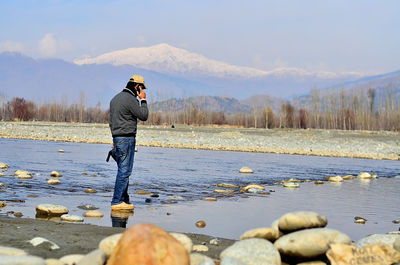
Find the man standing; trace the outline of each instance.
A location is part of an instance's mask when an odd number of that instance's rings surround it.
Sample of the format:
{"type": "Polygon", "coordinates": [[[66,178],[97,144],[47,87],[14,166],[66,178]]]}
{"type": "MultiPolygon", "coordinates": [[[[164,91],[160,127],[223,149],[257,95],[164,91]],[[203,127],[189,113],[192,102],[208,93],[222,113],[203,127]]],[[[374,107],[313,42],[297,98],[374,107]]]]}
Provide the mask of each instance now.
{"type": "Polygon", "coordinates": [[[133,210],[134,205],[130,203],[128,192],[129,178],[132,172],[134,158],[137,127],[137,119],[146,121],[148,117],[148,111],[146,99],[146,93],[142,90],[146,88],[143,77],[139,75],[133,75],[130,79],[125,88],[111,100],[110,105],[109,125],[113,139],[113,151],[118,166],[118,170],[115,183],[114,192],[111,204],[111,209],[115,211],[118,210],[133,210]]]}

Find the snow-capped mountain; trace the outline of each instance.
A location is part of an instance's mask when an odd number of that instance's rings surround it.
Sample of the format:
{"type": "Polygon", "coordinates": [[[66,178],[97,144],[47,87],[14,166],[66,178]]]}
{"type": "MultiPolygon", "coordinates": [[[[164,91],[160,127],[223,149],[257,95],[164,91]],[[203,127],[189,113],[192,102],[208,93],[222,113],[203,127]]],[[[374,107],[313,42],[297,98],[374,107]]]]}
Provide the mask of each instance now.
{"type": "Polygon", "coordinates": [[[207,76],[221,78],[238,78],[253,79],[269,77],[312,77],[326,79],[338,78],[343,76],[358,75],[353,73],[349,74],[338,74],[330,72],[319,72],[311,73],[299,68],[280,68],[269,71],[265,71],[253,68],[233,65],[215,60],[207,58],[201,54],[193,53],[183,49],[174,47],[167,44],[160,44],[149,47],[131,48],[106,53],[93,58],[88,57],[74,60],[77,65],[92,64],[110,64],[115,66],[126,65],[130,65],[139,68],[155,71],[166,74],[191,74],[197,76],[207,76]]]}

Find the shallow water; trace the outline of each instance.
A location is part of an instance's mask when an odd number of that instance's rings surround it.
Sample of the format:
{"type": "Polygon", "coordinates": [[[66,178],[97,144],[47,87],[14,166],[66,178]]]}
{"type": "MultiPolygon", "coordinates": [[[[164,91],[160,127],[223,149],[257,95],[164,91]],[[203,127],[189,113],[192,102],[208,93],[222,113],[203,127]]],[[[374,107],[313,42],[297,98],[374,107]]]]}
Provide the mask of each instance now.
{"type": "Polygon", "coordinates": [[[96,205],[107,215],[99,220],[86,218],[85,222],[109,226],[118,222],[130,224],[141,222],[149,222],[158,224],[168,230],[202,233],[229,238],[236,238],[247,229],[263,226],[269,226],[271,222],[287,212],[297,210],[314,210],[328,217],[329,227],[338,229],[349,234],[354,240],[370,233],[397,230],[399,225],[393,225],[392,220],[400,218],[398,191],[400,186],[400,162],[390,161],[271,154],[179,149],[137,147],[139,151],[135,155],[134,171],[131,177],[130,191],[131,199],[136,205],[134,216],[121,218],[110,218],[109,208],[117,168],[115,162],[105,163],[109,145],[0,139],[0,161],[10,164],[10,169],[5,172],[6,176],[0,177],[0,182],[9,186],[0,193],[0,200],[8,199],[25,200],[25,203],[9,202],[7,207],[1,210],[0,214],[10,211],[21,211],[25,217],[35,217],[35,206],[41,203],[52,203],[66,205],[72,214],[82,215],[84,211],[76,206],[88,204],[96,205]],[[239,195],[229,198],[218,198],[217,202],[200,201],[202,197],[216,196],[213,184],[222,182],[240,184],[257,183],[266,186],[268,190],[276,190],[269,195],[255,196],[245,199],[239,195]],[[339,184],[327,183],[321,186],[303,182],[298,190],[289,190],[273,184],[277,181],[292,178],[317,180],[322,179],[329,175],[356,175],[361,171],[376,172],[380,178],[369,182],[362,182],[356,179],[339,184]],[[16,169],[25,169],[35,174],[32,180],[21,180],[11,175],[16,169]],[[56,170],[63,175],[60,179],[61,184],[52,187],[46,183],[52,170],[56,170]],[[150,196],[136,195],[134,190],[144,190],[159,194],[160,198],[152,198],[151,204],[144,201],[150,196]],[[362,216],[368,219],[366,225],[353,224],[353,216],[362,216]],[[255,174],[242,174],[237,171],[243,166],[248,166],[254,170],[255,174]],[[200,219],[204,219],[208,223],[205,229],[198,229],[193,224],[200,219]],[[97,189],[98,193],[88,194],[83,191],[87,188],[97,189]],[[178,195],[182,200],[169,197],[178,195]],[[58,149],[64,149],[65,153],[59,153],[58,149]],[[37,198],[27,197],[36,194],[37,198]]]}

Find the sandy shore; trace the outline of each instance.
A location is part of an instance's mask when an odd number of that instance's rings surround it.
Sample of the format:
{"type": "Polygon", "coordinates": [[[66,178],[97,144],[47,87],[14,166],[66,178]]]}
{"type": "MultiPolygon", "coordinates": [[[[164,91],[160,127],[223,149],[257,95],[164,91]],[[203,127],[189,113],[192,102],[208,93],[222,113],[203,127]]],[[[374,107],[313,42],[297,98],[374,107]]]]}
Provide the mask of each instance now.
{"type": "MultiPolygon", "coordinates": [[[[400,160],[400,132],[350,131],[328,130],[301,130],[275,129],[271,130],[216,127],[202,127],[178,125],[173,128],[166,126],[145,126],[141,125],[138,130],[137,145],[142,146],[177,148],[255,152],[325,156],[377,159],[400,160]]],[[[109,129],[107,124],[56,123],[42,122],[0,122],[0,138],[30,139],[35,140],[95,143],[111,144],[112,140],[109,129]]]]}

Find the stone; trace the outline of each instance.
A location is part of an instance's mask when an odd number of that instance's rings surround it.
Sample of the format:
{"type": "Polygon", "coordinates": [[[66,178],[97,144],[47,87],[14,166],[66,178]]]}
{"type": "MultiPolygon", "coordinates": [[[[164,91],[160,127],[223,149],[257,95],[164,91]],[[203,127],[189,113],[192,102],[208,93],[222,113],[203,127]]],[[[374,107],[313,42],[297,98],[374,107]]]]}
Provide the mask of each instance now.
{"type": "Polygon", "coordinates": [[[241,173],[245,173],[249,174],[253,173],[253,170],[250,168],[246,166],[242,167],[239,171],[241,173]]]}
{"type": "Polygon", "coordinates": [[[61,248],[58,245],[51,241],[45,238],[41,237],[35,237],[29,241],[27,241],[35,247],[41,245],[45,243],[49,245],[49,250],[56,250],[61,248]]]}
{"type": "Polygon", "coordinates": [[[283,187],[288,188],[299,188],[300,184],[299,186],[299,183],[295,182],[284,182],[283,185],[283,187]]]}
{"type": "Polygon", "coordinates": [[[352,242],[350,238],[345,234],[336,230],[332,229],[322,228],[314,228],[312,229],[308,229],[295,232],[285,235],[279,238],[274,244],[281,254],[282,255],[298,258],[314,258],[324,254],[329,248],[330,244],[334,244],[338,243],[343,244],[351,244],[352,242]]]}
{"type": "Polygon", "coordinates": [[[15,176],[21,179],[29,179],[33,178],[31,173],[25,170],[16,170],[14,173],[15,176]]]}
{"type": "Polygon", "coordinates": [[[61,215],[61,217],[62,222],[63,221],[72,222],[82,222],[85,220],[81,217],[76,215],[65,214],[61,215]]]}
{"type": "Polygon", "coordinates": [[[190,265],[215,265],[214,261],[212,259],[205,255],[198,253],[194,253],[190,254],[190,265]]]}
{"type": "Polygon", "coordinates": [[[238,188],[239,186],[239,185],[227,183],[221,183],[217,184],[218,187],[231,188],[238,188]]]}
{"type": "Polygon", "coordinates": [[[64,264],[65,265],[75,265],[79,263],[79,261],[83,259],[84,257],[84,255],[78,254],[72,254],[64,256],[58,260],[64,264]]]}
{"type": "Polygon", "coordinates": [[[22,217],[24,215],[20,212],[15,212],[13,215],[18,218],[22,217]]]}
{"type": "Polygon", "coordinates": [[[100,250],[101,249],[97,249],[91,252],[86,255],[81,259],[79,261],[76,265],[104,265],[106,261],[107,257],[107,256],[104,251],[100,250]]]}
{"type": "Polygon", "coordinates": [[[202,200],[207,201],[217,201],[217,199],[213,197],[205,197],[203,198],[202,199],[202,200]]]}
{"type": "Polygon", "coordinates": [[[99,249],[105,252],[108,258],[111,255],[115,248],[118,242],[122,236],[122,233],[118,233],[107,237],[103,239],[99,242],[99,249]]]}
{"type": "Polygon", "coordinates": [[[9,247],[0,246],[0,255],[13,256],[26,256],[29,254],[23,250],[17,248],[9,247]]]}
{"type": "Polygon", "coordinates": [[[41,204],[36,207],[36,214],[40,216],[40,215],[53,216],[60,216],[64,214],[67,214],[69,211],[67,207],[61,205],[45,204],[41,204]]]}
{"type": "Polygon", "coordinates": [[[57,177],[57,178],[62,176],[62,174],[60,174],[60,173],[56,171],[52,171],[50,174],[51,177],[57,177]]]}
{"type": "Polygon", "coordinates": [[[45,262],[46,260],[46,265],[64,265],[62,262],[57,259],[46,259],[45,262]]]}
{"type": "Polygon", "coordinates": [[[152,193],[148,191],[138,190],[137,189],[136,194],[141,195],[149,195],[152,193]]]}
{"type": "MultiPolygon", "coordinates": [[[[221,260],[221,264],[233,264],[231,263],[227,263],[226,259],[234,259],[239,261],[247,265],[257,265],[261,264],[280,265],[281,263],[281,258],[279,253],[272,243],[266,240],[261,239],[257,238],[252,238],[254,239],[249,239],[238,241],[231,246],[222,251],[220,255],[221,260]]],[[[232,263],[235,264],[241,264],[239,263],[232,263]]]]}
{"type": "Polygon", "coordinates": [[[0,201],[0,208],[2,208],[6,206],[7,206],[6,202],[4,201],[0,201]]]}
{"type": "Polygon", "coordinates": [[[235,258],[230,257],[226,257],[225,259],[221,261],[220,265],[248,265],[239,260],[235,258]]]}
{"type": "Polygon", "coordinates": [[[342,177],[344,181],[345,180],[351,180],[355,178],[355,176],[351,175],[347,175],[342,177]]]}
{"type": "Polygon", "coordinates": [[[327,179],[327,181],[334,182],[343,182],[343,178],[340,176],[329,176],[327,179]]]}
{"type": "Polygon", "coordinates": [[[299,211],[295,212],[291,212],[286,214],[282,216],[279,220],[278,227],[279,225],[279,231],[285,232],[290,232],[299,230],[303,229],[314,228],[325,227],[327,224],[327,218],[317,213],[309,211],[299,211]]]}
{"type": "Polygon", "coordinates": [[[206,222],[201,220],[199,222],[198,220],[195,224],[196,226],[200,228],[204,228],[206,226],[206,222]]]}
{"type": "Polygon", "coordinates": [[[227,190],[221,189],[215,189],[214,192],[217,193],[232,193],[235,191],[231,189],[225,189],[227,190]]]}
{"type": "Polygon", "coordinates": [[[90,210],[86,211],[83,215],[84,217],[95,218],[100,218],[104,216],[104,215],[101,211],[97,210],[90,210]]]}
{"type": "Polygon", "coordinates": [[[46,265],[46,261],[43,259],[39,257],[35,256],[6,256],[0,255],[0,264],[15,265],[46,265]]]}
{"type": "Polygon", "coordinates": [[[400,252],[400,237],[398,237],[393,244],[393,248],[400,252]]]}
{"type": "Polygon", "coordinates": [[[189,254],[191,253],[193,245],[192,241],[187,235],[179,233],[172,232],[168,233],[181,243],[189,254]]]}
{"type": "Polygon", "coordinates": [[[364,224],[366,223],[367,219],[364,219],[366,218],[356,216],[355,218],[354,216],[354,221],[355,223],[364,224]]]}
{"type": "Polygon", "coordinates": [[[248,185],[242,189],[246,192],[247,192],[251,189],[254,189],[265,190],[265,188],[263,186],[255,184],[250,184],[248,185]]]}
{"type": "Polygon", "coordinates": [[[397,219],[392,221],[394,224],[399,224],[400,222],[400,220],[397,219]]]}
{"type": "Polygon", "coordinates": [[[97,190],[90,188],[88,188],[84,191],[87,193],[97,193],[97,190]]]}
{"type": "Polygon", "coordinates": [[[196,245],[194,245],[192,249],[193,251],[198,252],[208,252],[209,248],[207,246],[198,244],[196,245]]]}
{"type": "Polygon", "coordinates": [[[175,195],[173,196],[168,196],[169,199],[174,200],[184,200],[184,198],[180,196],[175,195]]]}
{"type": "Polygon", "coordinates": [[[258,228],[250,230],[249,230],[244,233],[240,236],[240,240],[242,240],[252,238],[259,238],[267,240],[273,242],[279,238],[279,231],[275,229],[271,228],[258,228]]]}
{"type": "Polygon", "coordinates": [[[77,208],[85,210],[96,210],[100,208],[94,205],[86,204],[88,205],[83,205],[77,206],[77,208]]]}
{"type": "Polygon", "coordinates": [[[360,172],[358,176],[356,177],[359,179],[372,179],[372,175],[370,173],[366,172],[360,172]]]}
{"type": "Polygon", "coordinates": [[[53,178],[49,178],[51,179],[47,180],[47,183],[50,185],[57,185],[61,183],[60,180],[53,178]]]}
{"type": "Polygon", "coordinates": [[[317,179],[314,183],[314,184],[319,185],[324,184],[324,181],[318,180],[317,179]]]}
{"type": "Polygon", "coordinates": [[[214,238],[210,240],[209,244],[212,245],[218,246],[220,244],[220,240],[218,238],[214,238]]]}
{"type": "Polygon", "coordinates": [[[400,253],[391,247],[385,244],[371,244],[366,246],[362,248],[359,248],[352,246],[340,244],[332,244],[329,251],[326,254],[328,258],[332,265],[350,264],[365,265],[377,265],[392,264],[400,262],[400,253]]]}
{"type": "Polygon", "coordinates": [[[64,150],[63,149],[59,149],[58,152],[60,153],[64,153],[64,150]]]}
{"type": "Polygon", "coordinates": [[[115,249],[108,260],[107,265],[134,264],[147,264],[170,265],[189,265],[190,260],[189,255],[183,245],[161,228],[151,224],[138,224],[130,227],[124,232],[115,249]]]}
{"type": "Polygon", "coordinates": [[[394,247],[394,244],[396,240],[400,238],[400,235],[392,234],[373,234],[371,235],[370,235],[361,239],[355,243],[355,246],[359,248],[362,248],[369,244],[375,244],[379,243],[382,244],[386,244],[392,247],[394,247]]]}
{"type": "Polygon", "coordinates": [[[0,169],[4,170],[9,168],[9,165],[3,162],[0,162],[0,169]]]}

